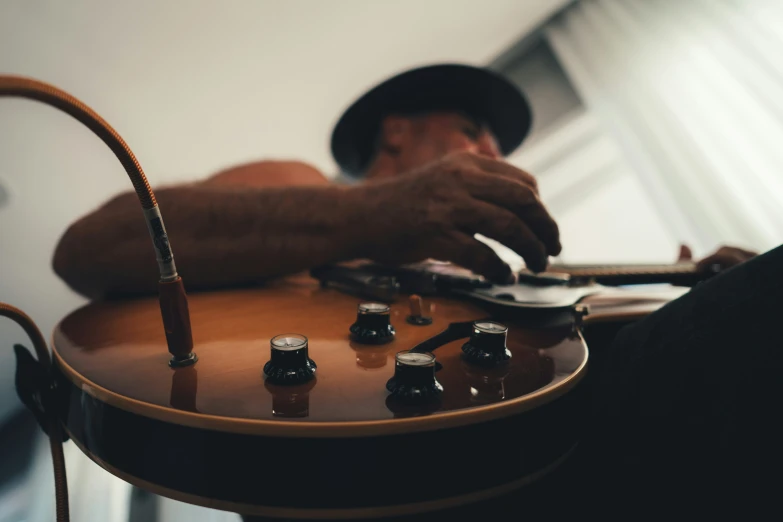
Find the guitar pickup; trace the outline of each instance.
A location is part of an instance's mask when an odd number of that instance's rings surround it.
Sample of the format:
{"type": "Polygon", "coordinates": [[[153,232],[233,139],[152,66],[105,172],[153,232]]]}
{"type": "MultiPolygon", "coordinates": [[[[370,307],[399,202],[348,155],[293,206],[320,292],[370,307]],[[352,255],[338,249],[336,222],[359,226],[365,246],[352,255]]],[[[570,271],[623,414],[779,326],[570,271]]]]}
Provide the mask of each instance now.
{"type": "Polygon", "coordinates": [[[396,300],[400,291],[400,285],[395,277],[387,275],[377,274],[357,268],[337,265],[327,265],[310,270],[310,276],[320,281],[321,287],[332,287],[338,290],[367,299],[388,303],[396,300]]]}

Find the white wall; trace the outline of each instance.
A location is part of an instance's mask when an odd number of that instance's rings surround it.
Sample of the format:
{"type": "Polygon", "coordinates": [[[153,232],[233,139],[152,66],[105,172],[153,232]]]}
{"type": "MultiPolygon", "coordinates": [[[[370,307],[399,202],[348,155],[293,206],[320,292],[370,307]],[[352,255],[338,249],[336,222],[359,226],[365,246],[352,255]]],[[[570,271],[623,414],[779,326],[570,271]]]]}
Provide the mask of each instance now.
{"type": "Polygon", "coordinates": [[[783,3],[765,0],[755,1],[714,0],[693,2],[629,0],[620,2],[598,1],[577,2],[551,22],[543,32],[581,97],[621,148],[670,231],[693,242],[697,252],[710,251],[725,243],[763,252],[782,243],[783,215],[780,204],[783,199],[783,156],[780,145],[783,141],[783,84],[779,69],[783,3]]]}
{"type": "MultiPolygon", "coordinates": [[[[564,116],[509,158],[509,162],[535,175],[538,181],[542,200],[559,226],[563,250],[556,263],[598,263],[605,264],[628,263],[670,263],[676,260],[680,242],[667,228],[616,144],[600,125],[594,115],[583,110],[576,110],[564,116]]],[[[502,257],[513,267],[523,267],[523,261],[516,253],[487,238],[480,238],[500,251],[502,257]]]]}
{"type": "MultiPolygon", "coordinates": [[[[530,42],[526,50],[516,57],[507,56],[500,70],[518,84],[527,95],[533,109],[533,124],[530,136],[509,161],[535,175],[539,181],[542,199],[560,226],[563,252],[557,261],[571,263],[614,263],[673,262],[678,252],[679,242],[667,227],[615,141],[594,115],[588,111],[544,39],[536,43],[530,42]]],[[[521,257],[491,241],[487,241],[502,252],[506,260],[517,266],[522,266],[521,257]]]]}
{"type": "Polygon", "coordinates": [[[586,111],[577,111],[563,119],[536,142],[520,150],[508,161],[537,174],[542,198],[560,226],[563,249],[559,261],[570,263],[641,263],[672,262],[676,260],[679,242],[667,228],[617,145],[592,114],[586,111]]]}
{"type": "Polygon", "coordinates": [[[538,139],[546,136],[551,128],[558,125],[563,119],[572,117],[574,113],[583,111],[583,103],[558,63],[549,46],[544,40],[540,40],[498,69],[502,73],[522,89],[532,107],[533,119],[530,134],[526,139],[523,148],[528,149],[534,146],[538,139]]]}

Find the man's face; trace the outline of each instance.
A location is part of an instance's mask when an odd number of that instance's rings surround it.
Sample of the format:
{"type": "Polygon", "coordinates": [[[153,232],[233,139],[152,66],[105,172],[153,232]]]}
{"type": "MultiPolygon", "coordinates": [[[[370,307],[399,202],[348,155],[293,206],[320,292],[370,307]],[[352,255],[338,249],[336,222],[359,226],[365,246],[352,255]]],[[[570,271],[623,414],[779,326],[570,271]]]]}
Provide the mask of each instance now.
{"type": "Polygon", "coordinates": [[[402,133],[397,144],[399,173],[406,172],[456,151],[468,151],[494,158],[502,157],[495,139],[489,130],[479,125],[471,119],[458,113],[439,112],[406,119],[402,133]]]}

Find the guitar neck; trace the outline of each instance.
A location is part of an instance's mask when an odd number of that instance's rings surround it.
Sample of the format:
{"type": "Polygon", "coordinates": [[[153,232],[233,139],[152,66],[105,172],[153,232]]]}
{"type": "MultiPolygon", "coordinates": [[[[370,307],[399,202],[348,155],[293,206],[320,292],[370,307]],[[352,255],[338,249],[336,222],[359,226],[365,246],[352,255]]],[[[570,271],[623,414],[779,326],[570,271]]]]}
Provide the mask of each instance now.
{"type": "Polygon", "coordinates": [[[628,264],[606,265],[576,265],[566,264],[550,266],[545,275],[559,276],[564,275],[572,279],[593,280],[598,283],[608,285],[652,284],[661,283],[690,286],[706,278],[711,274],[698,271],[694,262],[681,262],[673,264],[628,264]]]}
{"type": "Polygon", "coordinates": [[[554,265],[551,267],[551,271],[568,274],[574,277],[628,276],[647,275],[692,275],[696,273],[696,263],[690,262],[667,264],[629,264],[607,265],[574,265],[570,264],[554,265]]]}

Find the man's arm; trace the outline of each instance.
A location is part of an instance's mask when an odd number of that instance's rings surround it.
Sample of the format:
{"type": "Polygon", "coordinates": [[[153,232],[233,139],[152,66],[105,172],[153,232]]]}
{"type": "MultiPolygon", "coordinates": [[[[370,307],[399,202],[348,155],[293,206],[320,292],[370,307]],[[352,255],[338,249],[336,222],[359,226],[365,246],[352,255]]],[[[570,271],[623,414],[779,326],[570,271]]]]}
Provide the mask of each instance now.
{"type": "Polygon", "coordinates": [[[202,183],[206,185],[223,185],[264,187],[283,186],[325,186],[331,183],[319,170],[308,164],[298,161],[278,161],[266,160],[258,162],[247,163],[231,167],[218,172],[202,183]]]}
{"type": "MultiPolygon", "coordinates": [[[[297,272],[319,264],[349,259],[354,256],[348,236],[352,207],[344,196],[346,189],[337,186],[317,187],[260,188],[198,184],[157,190],[156,195],[166,226],[178,269],[189,289],[205,289],[258,282],[266,278],[297,272]]],[[[77,221],[68,228],[57,246],[53,261],[54,271],[75,290],[91,299],[111,295],[147,294],[157,292],[158,271],[153,248],[136,194],[127,193],[113,199],[94,212],[77,221]]]]}
{"type": "MultiPolygon", "coordinates": [[[[155,191],[179,269],[188,289],[205,289],[250,284],[332,262],[363,258],[391,264],[414,262],[429,258],[448,260],[503,284],[514,280],[511,270],[487,245],[473,238],[476,233],[499,241],[521,255],[532,271],[544,270],[548,255],[557,255],[560,250],[558,227],[540,201],[533,177],[512,166],[467,153],[458,153],[396,178],[347,187],[326,184],[309,174],[295,186],[253,187],[246,183],[218,184],[204,183],[155,191]]],[[[153,250],[135,193],[121,195],[69,227],[57,247],[53,262],[55,271],[76,291],[88,297],[155,293],[158,276],[153,250]]]]}

